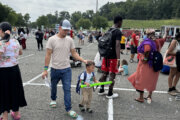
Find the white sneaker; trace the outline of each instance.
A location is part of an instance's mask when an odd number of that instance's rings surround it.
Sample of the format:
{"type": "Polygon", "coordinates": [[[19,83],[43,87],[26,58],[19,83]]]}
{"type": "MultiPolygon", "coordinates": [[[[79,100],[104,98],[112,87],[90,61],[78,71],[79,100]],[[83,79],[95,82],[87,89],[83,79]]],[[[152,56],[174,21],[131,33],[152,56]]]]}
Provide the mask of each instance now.
{"type": "Polygon", "coordinates": [[[98,95],[100,96],[109,94],[108,93],[108,91],[105,91],[101,93],[99,91],[98,95]]]}
{"type": "Polygon", "coordinates": [[[119,95],[117,93],[113,93],[113,95],[112,96],[108,96],[107,94],[106,98],[110,99],[117,98],[119,95]]]}

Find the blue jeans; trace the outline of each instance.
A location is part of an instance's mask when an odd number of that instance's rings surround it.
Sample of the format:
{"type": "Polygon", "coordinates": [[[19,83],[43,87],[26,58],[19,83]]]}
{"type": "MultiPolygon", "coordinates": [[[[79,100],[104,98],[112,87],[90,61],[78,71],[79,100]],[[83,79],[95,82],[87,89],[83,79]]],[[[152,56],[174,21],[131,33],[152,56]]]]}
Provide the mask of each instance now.
{"type": "Polygon", "coordinates": [[[62,83],[64,92],[64,98],[65,108],[67,112],[71,110],[71,81],[72,73],[71,68],[62,69],[61,71],[61,69],[57,69],[51,68],[51,99],[55,101],[57,97],[56,94],[57,96],[57,85],[61,79],[62,83]]]}

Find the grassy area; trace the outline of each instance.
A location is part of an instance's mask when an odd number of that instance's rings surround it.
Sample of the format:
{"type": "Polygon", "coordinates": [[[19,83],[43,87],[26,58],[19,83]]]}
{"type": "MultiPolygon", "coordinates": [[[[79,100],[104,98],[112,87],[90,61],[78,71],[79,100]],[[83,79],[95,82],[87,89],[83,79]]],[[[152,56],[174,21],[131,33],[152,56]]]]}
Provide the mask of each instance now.
{"type": "MultiPolygon", "coordinates": [[[[138,28],[136,29],[141,28],[150,28],[159,29],[162,27],[160,26],[167,25],[174,25],[178,26],[176,25],[180,26],[180,19],[171,19],[169,20],[124,20],[123,22],[123,26],[121,27],[126,28],[134,28],[134,29],[138,28]]],[[[112,26],[113,22],[111,21],[110,20],[109,25],[112,26]]]]}

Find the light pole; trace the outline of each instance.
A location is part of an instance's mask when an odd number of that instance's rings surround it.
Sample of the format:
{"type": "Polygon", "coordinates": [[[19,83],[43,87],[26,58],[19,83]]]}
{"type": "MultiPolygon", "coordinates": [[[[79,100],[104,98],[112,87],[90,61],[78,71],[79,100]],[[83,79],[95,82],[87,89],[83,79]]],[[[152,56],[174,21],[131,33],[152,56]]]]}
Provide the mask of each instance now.
{"type": "MultiPolygon", "coordinates": [[[[98,0],[96,0],[96,23],[94,24],[97,24],[97,20],[98,15],[97,11],[98,13],[98,0]]],[[[97,30],[97,25],[96,26],[96,32],[97,30]]]]}
{"type": "Polygon", "coordinates": [[[96,0],[96,14],[98,10],[98,0],[96,0]]]}

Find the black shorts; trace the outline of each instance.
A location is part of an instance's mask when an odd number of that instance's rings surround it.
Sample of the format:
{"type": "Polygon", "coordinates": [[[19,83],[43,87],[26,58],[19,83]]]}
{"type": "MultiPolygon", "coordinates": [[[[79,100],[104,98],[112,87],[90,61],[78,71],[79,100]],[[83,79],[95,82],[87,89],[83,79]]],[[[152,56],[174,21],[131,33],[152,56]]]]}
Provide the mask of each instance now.
{"type": "Polygon", "coordinates": [[[136,54],[137,52],[137,47],[134,47],[132,44],[131,47],[131,54],[136,54]]]}
{"type": "Polygon", "coordinates": [[[129,48],[127,48],[127,50],[132,50],[129,48]]]}
{"type": "Polygon", "coordinates": [[[123,49],[124,51],[125,47],[125,44],[119,44],[121,45],[121,49],[123,49]]]}

